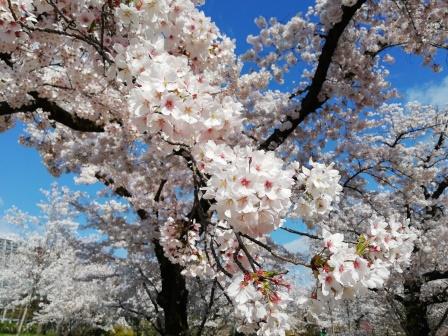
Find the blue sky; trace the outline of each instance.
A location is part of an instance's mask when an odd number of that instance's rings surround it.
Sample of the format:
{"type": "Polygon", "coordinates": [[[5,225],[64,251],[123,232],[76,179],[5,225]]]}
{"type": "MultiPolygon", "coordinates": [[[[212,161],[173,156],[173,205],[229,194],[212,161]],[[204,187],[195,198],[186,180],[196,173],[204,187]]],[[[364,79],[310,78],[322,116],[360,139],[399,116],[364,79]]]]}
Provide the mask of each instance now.
{"type": "MultiPolygon", "coordinates": [[[[22,129],[16,128],[0,134],[0,148],[2,160],[0,167],[0,217],[3,210],[15,205],[25,211],[36,214],[37,210],[35,205],[42,197],[39,190],[43,188],[49,188],[52,183],[57,181],[60,185],[66,185],[73,189],[81,189],[91,191],[98,190],[100,187],[82,187],[73,183],[73,176],[65,175],[59,178],[52,177],[46,170],[36,150],[20,146],[17,141],[22,129]]],[[[245,41],[248,34],[257,34],[258,30],[253,19],[261,15],[267,18],[275,16],[280,22],[284,22],[297,13],[306,11],[307,7],[314,2],[307,0],[294,1],[288,0],[225,0],[208,0],[203,8],[204,12],[214,20],[223,33],[236,40],[238,54],[245,52],[249,46],[245,41]]],[[[389,53],[396,57],[396,63],[390,67],[391,74],[389,78],[393,85],[398,88],[403,95],[404,100],[413,99],[419,99],[426,103],[432,103],[439,104],[448,103],[448,79],[446,71],[436,74],[428,69],[421,66],[421,59],[414,56],[405,54],[400,51],[393,51],[389,53]]],[[[282,243],[289,242],[296,237],[280,233],[274,235],[275,239],[282,243]]],[[[448,68],[447,53],[438,55],[439,62],[444,68],[448,68]]],[[[0,222],[0,233],[7,228],[0,222]]]]}

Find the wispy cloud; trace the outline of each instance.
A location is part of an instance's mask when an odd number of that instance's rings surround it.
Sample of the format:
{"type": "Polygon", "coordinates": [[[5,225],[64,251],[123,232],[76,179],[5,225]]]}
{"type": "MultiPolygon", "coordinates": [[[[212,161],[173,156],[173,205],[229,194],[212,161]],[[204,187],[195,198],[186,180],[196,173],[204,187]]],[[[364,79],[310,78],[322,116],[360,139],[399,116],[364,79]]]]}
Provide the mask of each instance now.
{"type": "Polygon", "coordinates": [[[0,217],[0,238],[10,238],[17,235],[15,228],[2,217],[0,217]]]}
{"type": "Polygon", "coordinates": [[[310,251],[310,243],[308,238],[306,237],[300,237],[290,242],[286,243],[283,245],[285,249],[292,253],[296,253],[304,255],[308,255],[310,251]]]}
{"type": "MultiPolygon", "coordinates": [[[[289,272],[288,274],[289,278],[293,279],[293,282],[303,290],[307,289],[308,291],[314,284],[314,279],[310,270],[306,268],[299,266],[290,265],[287,267],[289,272]]],[[[300,237],[296,239],[287,243],[283,244],[283,247],[290,252],[300,255],[305,259],[309,258],[310,252],[310,246],[311,242],[309,238],[305,237],[300,237]]]]}
{"type": "Polygon", "coordinates": [[[1,209],[4,205],[4,202],[1,196],[0,199],[0,207],[1,209]]]}
{"type": "Polygon", "coordinates": [[[439,83],[432,82],[411,88],[406,91],[406,97],[407,101],[417,101],[424,104],[429,104],[439,106],[443,106],[448,105],[448,75],[439,83]]]}

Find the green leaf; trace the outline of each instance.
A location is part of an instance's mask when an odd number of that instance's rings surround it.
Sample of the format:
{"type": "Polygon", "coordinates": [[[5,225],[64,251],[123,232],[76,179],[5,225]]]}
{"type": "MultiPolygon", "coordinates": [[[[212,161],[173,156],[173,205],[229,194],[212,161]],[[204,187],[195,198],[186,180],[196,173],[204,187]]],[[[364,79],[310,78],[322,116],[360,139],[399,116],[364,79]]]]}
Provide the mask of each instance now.
{"type": "Polygon", "coordinates": [[[359,236],[356,247],[356,254],[362,256],[364,255],[369,244],[369,242],[365,235],[363,234],[360,236],[359,236]]]}

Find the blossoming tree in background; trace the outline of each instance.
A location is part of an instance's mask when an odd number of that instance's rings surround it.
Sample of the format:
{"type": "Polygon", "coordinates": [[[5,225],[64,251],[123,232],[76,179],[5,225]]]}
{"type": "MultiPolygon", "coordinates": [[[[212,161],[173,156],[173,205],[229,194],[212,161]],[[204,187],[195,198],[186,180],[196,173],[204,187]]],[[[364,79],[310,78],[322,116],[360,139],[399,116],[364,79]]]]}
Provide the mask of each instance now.
{"type": "MultiPolygon", "coordinates": [[[[415,241],[424,244],[425,225],[438,226],[434,216],[428,223],[425,216],[442,212],[446,186],[445,115],[428,107],[410,106],[411,116],[400,107],[385,104],[398,93],[387,81],[388,66],[393,60],[386,50],[393,47],[422,56],[423,63],[440,72],[441,67],[433,61],[438,49],[447,48],[447,9],[443,1],[320,0],[304,14],[298,14],[285,23],[257,18],[260,35],[247,37],[253,48],[240,58],[235,55],[234,45],[200,10],[201,1],[179,0],[104,1],[6,0],[0,1],[0,56],[1,62],[0,129],[6,130],[19,120],[25,124],[27,133],[20,141],[39,150],[48,169],[55,175],[74,171],[79,183],[104,183],[113,194],[125,198],[132,206],[143,229],[131,238],[152,247],[160,267],[161,289],[156,299],[165,314],[160,333],[171,335],[188,334],[188,276],[211,279],[232,303],[240,331],[262,335],[282,335],[289,327],[290,284],[283,268],[267,260],[276,259],[312,269],[317,285],[311,296],[296,302],[316,308],[348,298],[356,299],[370,290],[380,290],[394,272],[403,272],[412,261],[415,241]],[[286,218],[296,217],[315,227],[323,243],[309,262],[284,256],[265,237],[282,226],[286,218]],[[425,123],[424,129],[442,139],[440,145],[408,143],[409,134],[420,134],[412,114],[415,110],[432,116],[438,123],[425,123]],[[273,80],[284,83],[284,75],[292,70],[301,73],[293,90],[281,92],[268,89],[273,80]],[[361,229],[350,227],[350,209],[365,206],[365,214],[357,209],[355,218],[364,221],[361,229]],[[248,74],[242,73],[243,61],[252,64],[256,69],[248,74]],[[377,188],[371,188],[366,173],[374,179],[377,188]],[[432,145],[431,155],[423,152],[432,145]]],[[[130,233],[122,225],[115,234],[130,233]]],[[[419,143],[427,139],[423,135],[412,139],[419,143]]],[[[289,227],[291,233],[303,234],[289,227]]]]}
{"type": "Polygon", "coordinates": [[[406,255],[410,262],[409,267],[399,267],[393,274],[383,304],[389,304],[406,332],[411,335],[421,335],[439,331],[443,334],[442,326],[446,327],[448,311],[444,303],[448,301],[446,290],[447,273],[448,269],[446,262],[447,244],[446,206],[447,170],[447,154],[446,133],[448,122],[446,108],[439,108],[412,103],[405,106],[393,105],[384,105],[368,119],[360,122],[365,123],[362,131],[354,132],[350,143],[340,143],[334,152],[333,160],[345,168],[346,175],[342,183],[345,188],[345,196],[340,205],[341,211],[325,221],[329,228],[338,228],[346,231],[350,239],[354,239],[358,232],[363,232],[373,221],[379,225],[372,234],[382,233],[382,243],[390,243],[390,235],[384,233],[384,224],[378,220],[378,216],[389,216],[393,213],[398,214],[405,218],[418,236],[414,247],[395,239],[391,243],[401,247],[393,253],[400,258],[406,255]],[[383,134],[378,132],[379,127],[388,131],[383,134]],[[342,153],[349,153],[349,157],[341,158],[342,153]]]}
{"type": "Polygon", "coordinates": [[[110,303],[113,284],[114,270],[105,263],[93,263],[79,257],[76,249],[80,247],[82,242],[78,240],[76,231],[79,226],[76,220],[78,213],[68,202],[77,198],[79,194],[70,195],[66,189],[60,191],[54,188],[46,193],[47,200],[39,205],[43,214],[39,217],[29,216],[15,208],[10,210],[4,219],[10,223],[21,227],[22,236],[16,240],[18,248],[11,256],[2,269],[0,280],[2,284],[0,291],[0,297],[3,303],[3,308],[16,309],[21,309],[21,318],[17,333],[23,332],[23,323],[31,315],[36,323],[55,323],[59,333],[82,325],[93,326],[109,325],[117,311],[110,303]],[[88,278],[90,273],[91,278],[84,281],[80,280],[88,278]]]}
{"type": "MultiPolygon", "coordinates": [[[[114,200],[89,202],[86,195],[53,185],[50,191],[44,191],[46,199],[38,205],[42,214],[38,216],[30,216],[14,207],[1,219],[14,226],[21,233],[14,239],[18,248],[2,266],[0,277],[0,300],[3,309],[20,311],[20,325],[18,329],[24,331],[25,321],[40,325],[42,329],[53,328],[58,334],[75,333],[85,334],[100,329],[106,332],[119,326],[131,327],[137,331],[144,329],[161,332],[162,324],[159,304],[156,299],[161,286],[160,272],[152,249],[143,242],[133,238],[140,229],[139,223],[125,222],[129,206],[114,200]],[[120,254],[117,249],[126,245],[126,255],[120,254]]],[[[210,307],[210,298],[204,294],[216,285],[213,279],[196,280],[188,277],[190,293],[189,300],[190,321],[191,328],[225,329],[233,326],[231,322],[221,316],[231,314],[232,306],[227,303],[223,294],[213,290],[214,307],[210,307]]]]}

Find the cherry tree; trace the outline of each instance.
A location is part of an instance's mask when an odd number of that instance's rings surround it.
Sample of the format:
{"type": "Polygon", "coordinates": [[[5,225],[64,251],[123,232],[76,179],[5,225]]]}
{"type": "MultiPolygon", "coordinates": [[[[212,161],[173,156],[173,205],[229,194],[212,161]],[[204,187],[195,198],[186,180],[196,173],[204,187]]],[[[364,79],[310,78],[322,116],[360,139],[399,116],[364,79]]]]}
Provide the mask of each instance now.
{"type": "MultiPolygon", "coordinates": [[[[54,189],[45,193],[48,202],[39,204],[43,215],[38,217],[29,215],[16,208],[12,208],[5,214],[4,221],[16,226],[21,235],[17,240],[18,247],[8,260],[0,277],[2,284],[1,293],[2,301],[12,308],[22,307],[23,311],[18,329],[20,334],[25,319],[31,306],[39,305],[47,294],[46,290],[48,283],[61,275],[61,265],[58,272],[58,264],[64,265],[69,260],[73,260],[75,251],[72,246],[75,239],[78,225],[74,219],[77,213],[66,206],[67,193],[65,189],[60,192],[54,189]]],[[[59,286],[63,286],[64,282],[60,282],[59,286]]]]}
{"type": "MultiPolygon", "coordinates": [[[[139,283],[131,278],[132,272],[115,257],[113,249],[98,242],[100,249],[92,250],[92,245],[100,239],[98,232],[88,235],[82,234],[83,226],[79,224],[80,216],[78,201],[83,194],[76,192],[71,192],[66,188],[59,188],[55,185],[48,191],[44,191],[47,200],[39,204],[42,214],[38,216],[30,216],[15,208],[8,210],[4,220],[12,225],[16,225],[19,229],[18,248],[8,262],[0,277],[2,282],[1,299],[11,308],[23,307],[23,312],[19,328],[21,331],[26,317],[32,316],[32,323],[56,325],[58,334],[69,334],[74,330],[98,328],[109,329],[114,326],[120,317],[128,317],[125,313],[129,310],[123,301],[131,301],[136,299],[129,292],[129,287],[133,287],[138,293],[139,283]]],[[[148,322],[155,318],[156,314],[151,310],[144,315],[148,322]]],[[[144,311],[145,301],[140,294],[139,299],[139,311],[144,311]]]]}
{"type": "MultiPolygon", "coordinates": [[[[424,64],[439,72],[441,68],[434,60],[437,50],[446,48],[448,13],[444,1],[336,0],[317,0],[314,6],[284,23],[257,17],[260,35],[247,37],[252,48],[240,58],[235,55],[235,45],[200,10],[201,1],[179,0],[104,1],[0,0],[0,56],[1,62],[0,129],[6,130],[18,122],[26,124],[26,134],[19,141],[38,150],[52,175],[75,172],[79,183],[102,183],[129,203],[145,229],[133,237],[153,249],[160,267],[161,289],[156,299],[163,311],[162,335],[188,335],[188,277],[212,279],[216,286],[234,305],[234,313],[241,332],[263,335],[281,335],[291,327],[288,307],[292,303],[310,305],[314,312],[329,302],[339,303],[342,298],[356,298],[371,290],[380,290],[394,272],[403,272],[413,258],[414,243],[422,239],[422,227],[415,225],[411,214],[423,203],[411,197],[405,212],[394,202],[396,195],[388,189],[381,193],[367,188],[369,180],[361,178],[378,155],[386,155],[389,162],[399,157],[398,166],[377,161],[372,173],[378,184],[414,196],[417,188],[423,194],[428,213],[440,211],[433,199],[443,200],[446,184],[443,144],[433,150],[442,161],[437,179],[430,168],[426,175],[419,161],[422,148],[413,151],[399,144],[415,131],[403,129],[407,115],[396,106],[384,105],[398,93],[386,80],[393,57],[385,52],[392,47],[421,56],[424,64]],[[283,255],[265,236],[283,226],[285,218],[299,217],[316,228],[322,244],[319,252],[308,261],[283,255]],[[290,282],[282,264],[272,263],[273,259],[312,269],[317,285],[311,297],[293,301],[290,282]],[[368,217],[356,212],[365,225],[351,236],[342,233],[351,217],[343,214],[360,203],[369,205],[375,201],[386,209],[368,217]],[[292,69],[302,74],[292,90],[270,90],[270,83],[275,80],[281,84],[292,69]],[[402,165],[429,185],[417,186],[401,176],[402,165]],[[241,72],[245,61],[256,67],[252,73],[241,72]],[[363,138],[372,141],[371,146],[354,141],[363,138]],[[337,140],[337,152],[327,147],[337,140]]],[[[126,225],[117,225],[116,235],[129,235],[126,225]]],[[[289,226],[290,233],[304,234],[289,226]]],[[[411,106],[416,115],[421,107],[411,106]]],[[[440,125],[431,127],[438,134],[440,125]]]]}
{"type": "MultiPolygon", "coordinates": [[[[401,213],[402,217],[407,219],[418,235],[415,247],[406,249],[400,248],[400,254],[411,253],[410,264],[394,273],[388,288],[388,295],[394,312],[401,319],[403,328],[409,335],[419,335],[437,332],[446,322],[447,311],[442,304],[448,301],[445,290],[447,277],[446,252],[446,157],[447,153],[445,139],[448,119],[446,109],[410,103],[405,106],[395,104],[382,106],[377,113],[371,113],[370,117],[363,120],[364,126],[362,131],[353,133],[350,143],[342,143],[335,148],[333,159],[339,158],[340,169],[345,171],[344,176],[345,198],[341,205],[341,212],[329,218],[326,222],[331,227],[346,231],[349,237],[353,237],[373,221],[381,228],[381,217],[401,213]],[[440,304],[440,311],[434,308],[440,304]]],[[[387,234],[383,239],[391,239],[387,234]]]]}
{"type": "MultiPolygon", "coordinates": [[[[143,229],[151,229],[128,217],[130,206],[112,199],[90,201],[87,195],[54,185],[49,191],[44,191],[47,200],[38,204],[43,215],[31,216],[14,207],[7,211],[4,220],[20,229],[19,248],[0,275],[2,283],[1,298],[10,308],[24,308],[20,326],[21,330],[26,317],[32,316],[32,323],[55,326],[59,335],[93,329],[112,329],[119,322],[138,330],[145,325],[159,332],[162,325],[158,300],[161,284],[160,274],[152,247],[146,245],[139,235],[143,229]]],[[[206,328],[210,330],[231,328],[233,323],[224,317],[232,314],[231,307],[222,293],[217,292],[217,285],[214,280],[189,278],[189,325],[200,333],[206,328]],[[206,293],[211,290],[211,296],[207,297],[206,293]]]]}
{"type": "MultiPolygon", "coordinates": [[[[159,333],[163,333],[163,316],[160,301],[162,286],[159,267],[152,244],[148,243],[153,235],[154,228],[151,222],[144,221],[132,214],[132,208],[125,202],[118,202],[116,198],[108,199],[107,194],[103,194],[104,201],[92,201],[87,197],[73,199],[70,204],[86,216],[86,222],[82,225],[82,229],[97,232],[100,236],[78,243],[78,253],[83,259],[95,264],[113,265],[115,281],[109,293],[109,306],[118,309],[117,314],[122,317],[138,331],[143,320],[148,323],[159,333]]],[[[188,290],[188,325],[200,335],[204,332],[211,333],[215,330],[229,329],[233,327],[232,319],[228,317],[232,315],[232,307],[224,293],[220,291],[216,279],[190,276],[185,279],[188,290]]],[[[200,274],[200,270],[192,267],[190,271],[192,275],[200,274]]],[[[93,278],[101,278],[101,271],[93,278]]]]}

